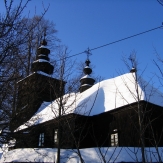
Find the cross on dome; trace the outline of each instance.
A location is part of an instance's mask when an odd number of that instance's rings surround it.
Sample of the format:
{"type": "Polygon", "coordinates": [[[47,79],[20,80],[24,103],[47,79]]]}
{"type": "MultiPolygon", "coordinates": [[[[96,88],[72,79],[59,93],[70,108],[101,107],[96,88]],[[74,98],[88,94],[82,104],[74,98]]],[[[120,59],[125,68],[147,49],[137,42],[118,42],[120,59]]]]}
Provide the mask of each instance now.
{"type": "Polygon", "coordinates": [[[91,63],[89,59],[89,56],[92,55],[89,48],[87,48],[89,49],[84,52],[87,54],[87,60],[85,62],[86,65],[84,69],[83,70],[83,71],[85,75],[86,76],[83,76],[80,80],[81,85],[80,88],[80,93],[81,93],[86,90],[93,86],[93,85],[95,81],[90,75],[92,72],[92,70],[89,66],[90,62],[91,63]]]}
{"type": "Polygon", "coordinates": [[[91,50],[89,48],[89,46],[87,50],[85,50],[85,52],[87,55],[87,60],[89,60],[89,56],[92,55],[91,50]]]}
{"type": "Polygon", "coordinates": [[[41,41],[41,45],[42,45],[46,46],[47,44],[47,42],[45,38],[46,38],[46,27],[44,30],[44,37],[42,43],[41,41]]]}

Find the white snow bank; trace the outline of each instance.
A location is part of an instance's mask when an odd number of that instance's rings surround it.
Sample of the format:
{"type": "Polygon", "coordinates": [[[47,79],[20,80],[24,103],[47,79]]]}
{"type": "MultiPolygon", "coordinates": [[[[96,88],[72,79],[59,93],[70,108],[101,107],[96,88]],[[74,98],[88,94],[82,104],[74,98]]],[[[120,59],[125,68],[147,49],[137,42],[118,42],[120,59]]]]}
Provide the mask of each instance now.
{"type": "MultiPolygon", "coordinates": [[[[163,106],[163,94],[156,89],[151,85],[145,81],[141,79],[140,79],[136,83],[135,73],[128,73],[114,78],[102,81],[94,85],[90,88],[84,92],[75,94],[75,93],[65,95],[63,98],[64,99],[62,103],[63,103],[64,112],[62,112],[63,116],[65,114],[74,113],[82,115],[92,116],[95,115],[115,109],[123,106],[137,102],[138,100],[142,100],[147,101],[160,106],[163,106]]],[[[57,117],[58,116],[59,104],[59,98],[51,103],[46,103],[44,102],[34,116],[25,124],[19,127],[16,131],[26,128],[30,126],[45,122],[49,120],[51,120],[57,117]]]]}
{"type": "MultiPolygon", "coordinates": [[[[113,163],[124,162],[141,162],[141,152],[140,148],[128,147],[106,147],[104,148],[92,148],[80,149],[81,155],[85,163],[99,163],[104,162],[103,159],[107,162],[113,163]]],[[[37,149],[31,148],[28,148],[24,149],[17,149],[9,151],[1,156],[0,162],[5,162],[52,162],[56,162],[57,156],[57,149],[47,148],[41,148],[43,149],[35,148],[37,149]]],[[[76,149],[61,149],[61,155],[60,153],[61,159],[61,163],[79,163],[81,162],[79,158],[78,153],[76,149]]],[[[158,155],[155,148],[145,148],[146,162],[159,162],[158,155]]],[[[163,161],[163,148],[161,147],[158,149],[161,160],[163,161]]]]}

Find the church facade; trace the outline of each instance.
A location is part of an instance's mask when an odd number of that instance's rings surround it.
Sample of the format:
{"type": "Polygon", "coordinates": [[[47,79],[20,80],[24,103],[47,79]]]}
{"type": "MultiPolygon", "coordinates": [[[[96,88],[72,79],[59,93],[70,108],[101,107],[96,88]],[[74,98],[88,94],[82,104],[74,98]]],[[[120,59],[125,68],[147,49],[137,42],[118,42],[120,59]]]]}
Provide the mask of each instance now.
{"type": "MultiPolygon", "coordinates": [[[[79,148],[102,147],[109,147],[113,146],[128,147],[140,147],[141,143],[139,127],[138,116],[135,112],[137,109],[137,103],[122,107],[110,112],[106,112],[98,115],[90,116],[86,116],[74,114],[75,113],[64,116],[60,119],[61,127],[61,138],[60,136],[61,144],[61,148],[79,148]]],[[[53,148],[58,146],[58,118],[36,125],[26,128],[15,133],[16,143],[16,148],[49,148],[53,148]]],[[[151,118],[150,122],[146,120],[143,125],[145,129],[144,135],[144,143],[146,147],[161,146],[163,145],[162,132],[163,127],[159,124],[163,124],[163,111],[159,106],[148,103],[149,111],[146,116],[151,118]],[[151,107],[153,109],[151,112],[151,107]]],[[[146,107],[147,103],[143,100],[140,104],[142,108],[146,107]]]]}
{"type": "Polygon", "coordinates": [[[115,78],[99,82],[94,85],[95,80],[91,76],[92,69],[89,66],[90,62],[88,57],[84,70],[85,76],[81,78],[80,93],[74,94],[64,95],[64,88],[65,82],[51,77],[54,67],[50,64],[48,55],[50,54],[50,50],[46,46],[47,44],[44,38],[41,46],[38,50],[36,61],[33,62],[32,67],[32,74],[24,79],[18,82],[18,100],[17,109],[13,114],[10,127],[13,132],[13,136],[16,140],[15,148],[57,148],[58,144],[62,148],[80,148],[103,147],[113,147],[117,146],[124,147],[139,147],[143,144],[147,147],[163,146],[163,115],[162,98],[160,93],[149,85],[143,86],[136,80],[135,76],[136,70],[130,72],[115,78]],[[61,98],[64,101],[57,105],[61,98]],[[64,99],[68,99],[65,102],[64,99]]]}

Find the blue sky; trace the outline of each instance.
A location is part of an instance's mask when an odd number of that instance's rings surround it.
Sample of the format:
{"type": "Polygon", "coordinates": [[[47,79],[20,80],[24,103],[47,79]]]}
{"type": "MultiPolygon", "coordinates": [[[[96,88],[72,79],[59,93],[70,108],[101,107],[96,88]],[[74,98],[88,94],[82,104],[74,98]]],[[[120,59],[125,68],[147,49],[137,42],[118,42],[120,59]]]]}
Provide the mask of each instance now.
{"type": "MultiPolygon", "coordinates": [[[[58,31],[57,35],[62,41],[62,43],[68,46],[71,55],[84,51],[89,47],[91,49],[135,34],[160,26],[163,21],[163,7],[155,0],[48,0],[44,1],[38,0],[31,0],[26,10],[32,15],[36,7],[36,13],[40,14],[43,10],[42,2],[45,8],[50,5],[45,18],[52,20],[56,24],[56,28],[58,31]]],[[[91,62],[95,67],[93,70],[95,75],[101,76],[105,79],[116,76],[121,72],[128,72],[125,65],[122,60],[122,55],[127,57],[134,51],[136,51],[140,70],[144,70],[146,68],[144,76],[146,80],[158,71],[152,60],[156,58],[154,48],[161,56],[163,53],[163,29],[159,29],[118,43],[110,45],[92,52],[92,56],[90,58],[91,62]]],[[[86,57],[86,54],[82,54],[73,58],[78,61],[85,61],[86,57]]],[[[15,1],[19,3],[19,0],[15,1]]],[[[1,0],[0,5],[2,7],[1,2],[1,0]]]]}

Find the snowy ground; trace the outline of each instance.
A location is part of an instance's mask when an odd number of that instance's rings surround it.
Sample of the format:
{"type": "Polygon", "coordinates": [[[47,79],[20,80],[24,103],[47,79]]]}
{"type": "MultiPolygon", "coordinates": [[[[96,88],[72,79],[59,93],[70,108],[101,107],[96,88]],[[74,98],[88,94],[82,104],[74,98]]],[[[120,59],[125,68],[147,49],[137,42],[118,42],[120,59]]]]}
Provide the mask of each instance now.
{"type": "MultiPolygon", "coordinates": [[[[119,147],[117,148],[111,147],[107,148],[100,148],[100,151],[98,148],[94,148],[80,149],[81,154],[83,159],[85,163],[100,163],[104,162],[103,159],[107,162],[113,162],[117,163],[122,162],[141,162],[141,153],[140,148],[136,148],[132,147],[128,148],[129,147],[119,147]]],[[[47,148],[38,149],[38,148],[32,149],[34,148],[28,148],[24,149],[18,149],[12,150],[7,152],[2,155],[0,161],[3,162],[48,162],[48,163],[52,162],[56,162],[57,154],[57,149],[47,148]]],[[[79,157],[76,150],[68,149],[62,149],[61,152],[61,163],[80,163],[79,157]]],[[[147,162],[159,162],[158,155],[155,148],[146,148],[146,158],[147,162]]],[[[163,147],[159,149],[159,153],[162,161],[163,161],[163,147]]]]}

